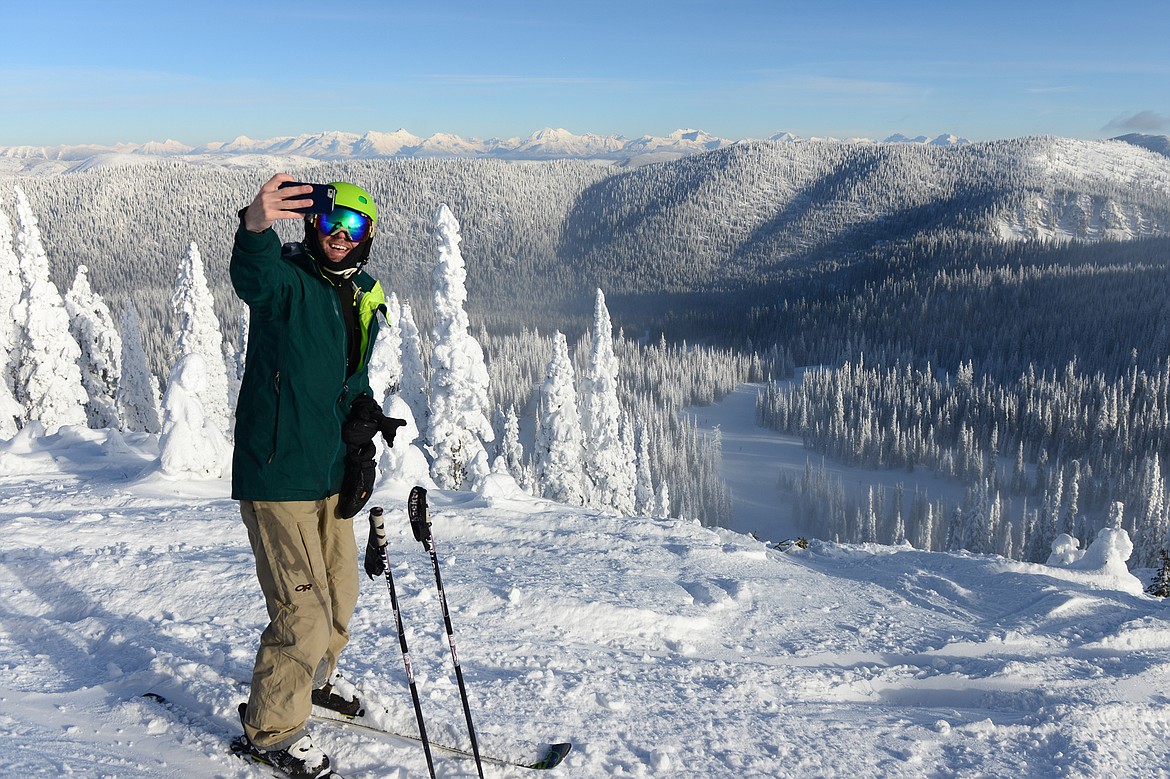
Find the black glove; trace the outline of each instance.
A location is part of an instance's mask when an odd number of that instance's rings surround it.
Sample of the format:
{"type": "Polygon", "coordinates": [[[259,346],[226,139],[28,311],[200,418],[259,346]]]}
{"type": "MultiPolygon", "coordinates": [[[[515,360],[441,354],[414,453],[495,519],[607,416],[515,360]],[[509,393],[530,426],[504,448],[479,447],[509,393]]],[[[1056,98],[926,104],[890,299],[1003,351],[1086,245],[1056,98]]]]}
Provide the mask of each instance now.
{"type": "Polygon", "coordinates": [[[378,428],[387,444],[387,446],[392,447],[397,429],[406,425],[406,421],[398,418],[382,416],[378,428]]]}
{"type": "Polygon", "coordinates": [[[369,395],[361,395],[352,402],[349,414],[342,427],[342,441],[349,447],[358,447],[371,442],[379,430],[379,425],[384,418],[379,405],[369,395]]]}
{"type": "Polygon", "coordinates": [[[359,445],[372,441],[375,435],[380,432],[388,446],[392,446],[397,429],[407,424],[405,420],[385,416],[380,407],[370,396],[361,395],[352,402],[349,415],[342,429],[342,440],[348,445],[359,445]]]}
{"type": "Polygon", "coordinates": [[[342,518],[352,518],[363,508],[372,493],[376,478],[375,454],[377,450],[372,442],[377,432],[382,415],[379,405],[368,395],[361,395],[352,402],[349,415],[342,426],[341,437],[346,449],[344,457],[344,475],[336,514],[342,518]]]}
{"type": "Polygon", "coordinates": [[[337,509],[338,516],[345,519],[353,517],[365,506],[371,495],[376,482],[375,447],[371,441],[363,445],[350,448],[345,457],[345,469],[337,509]]]}
{"type": "Polygon", "coordinates": [[[345,470],[337,511],[339,518],[352,518],[366,505],[375,485],[376,476],[374,436],[381,432],[388,445],[392,446],[396,430],[407,423],[403,420],[384,416],[378,403],[369,395],[361,395],[352,402],[349,415],[343,424],[341,436],[346,449],[344,460],[345,470]]]}
{"type": "Polygon", "coordinates": [[[386,568],[384,551],[387,544],[383,523],[383,511],[379,506],[371,509],[369,517],[370,527],[363,567],[368,577],[372,579],[382,576],[385,572],[386,568]]]}

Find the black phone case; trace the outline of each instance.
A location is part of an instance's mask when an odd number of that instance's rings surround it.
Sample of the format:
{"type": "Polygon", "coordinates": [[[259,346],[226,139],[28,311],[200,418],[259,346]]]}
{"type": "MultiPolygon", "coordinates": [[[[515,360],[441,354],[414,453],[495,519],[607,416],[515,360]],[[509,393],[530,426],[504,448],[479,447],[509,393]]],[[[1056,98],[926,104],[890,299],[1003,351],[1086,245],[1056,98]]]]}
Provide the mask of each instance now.
{"type": "Polygon", "coordinates": [[[336,196],[336,190],[334,186],[323,184],[310,184],[299,182],[286,182],[280,185],[281,189],[292,186],[303,186],[308,185],[313,187],[312,193],[304,197],[311,198],[313,202],[312,206],[288,210],[298,213],[310,214],[327,213],[333,210],[336,196]]]}

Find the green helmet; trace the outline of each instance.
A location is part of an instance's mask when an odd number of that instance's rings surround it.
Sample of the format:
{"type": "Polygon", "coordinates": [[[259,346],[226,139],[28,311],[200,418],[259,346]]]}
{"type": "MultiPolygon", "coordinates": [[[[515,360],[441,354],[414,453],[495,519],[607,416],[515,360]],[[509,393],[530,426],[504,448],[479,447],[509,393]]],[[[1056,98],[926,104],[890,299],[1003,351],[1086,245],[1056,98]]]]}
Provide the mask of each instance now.
{"type": "Polygon", "coordinates": [[[335,206],[344,207],[367,215],[375,225],[378,219],[376,206],[371,195],[363,189],[351,183],[345,182],[334,182],[330,184],[336,189],[335,206]]]}

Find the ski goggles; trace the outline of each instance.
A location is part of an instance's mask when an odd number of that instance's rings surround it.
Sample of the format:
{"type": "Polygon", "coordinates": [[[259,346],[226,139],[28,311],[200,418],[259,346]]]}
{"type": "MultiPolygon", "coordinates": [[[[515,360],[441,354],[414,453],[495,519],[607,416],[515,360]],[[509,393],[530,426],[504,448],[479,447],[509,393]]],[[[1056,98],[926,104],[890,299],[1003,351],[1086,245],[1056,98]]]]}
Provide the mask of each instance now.
{"type": "Polygon", "coordinates": [[[314,224],[320,233],[325,236],[332,235],[340,231],[345,231],[353,242],[360,242],[369,237],[373,226],[373,221],[365,214],[343,207],[339,207],[330,212],[319,214],[314,217],[314,224]]]}

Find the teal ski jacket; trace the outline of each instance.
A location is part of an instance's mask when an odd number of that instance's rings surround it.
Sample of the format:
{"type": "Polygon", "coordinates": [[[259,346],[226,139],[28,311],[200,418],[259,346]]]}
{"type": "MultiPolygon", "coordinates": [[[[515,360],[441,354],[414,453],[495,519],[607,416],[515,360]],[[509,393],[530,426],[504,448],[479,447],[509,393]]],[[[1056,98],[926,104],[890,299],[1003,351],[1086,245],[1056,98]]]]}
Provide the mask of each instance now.
{"type": "Polygon", "coordinates": [[[337,290],[299,243],[283,246],[272,228],[257,234],[246,230],[241,222],[236,234],[230,265],[230,279],[237,294],[249,307],[249,331],[244,375],[237,404],[231,497],[242,500],[287,501],[322,499],[339,492],[345,467],[341,428],[354,398],[369,393],[368,361],[378,330],[377,312],[385,313],[385,295],[379,282],[360,270],[345,285],[355,295],[361,357],[357,370],[347,376],[347,334],[337,290]]]}

